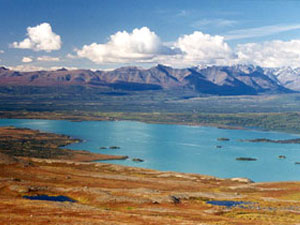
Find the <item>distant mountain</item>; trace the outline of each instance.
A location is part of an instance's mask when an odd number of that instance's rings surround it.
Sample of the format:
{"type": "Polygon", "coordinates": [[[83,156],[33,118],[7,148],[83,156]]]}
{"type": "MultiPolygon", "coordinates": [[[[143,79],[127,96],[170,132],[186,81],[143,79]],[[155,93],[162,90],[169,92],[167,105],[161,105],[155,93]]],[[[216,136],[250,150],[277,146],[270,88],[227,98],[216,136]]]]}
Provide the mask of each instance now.
{"type": "Polygon", "coordinates": [[[94,87],[109,87],[115,89],[137,91],[162,89],[167,90],[179,89],[192,90],[199,93],[218,95],[253,95],[263,93],[290,93],[294,90],[300,90],[300,69],[297,71],[292,70],[268,69],[250,65],[220,66],[215,66],[197,67],[182,69],[176,69],[162,65],[158,65],[149,69],[145,69],[136,67],[123,67],[110,71],[72,70],[61,69],[54,71],[21,72],[13,71],[0,66],[0,85],[23,86],[57,86],[72,85],[94,87]]]}
{"type": "MultiPolygon", "coordinates": [[[[263,69],[259,67],[240,65],[234,66],[213,66],[202,69],[196,69],[197,72],[202,75],[204,80],[210,82],[216,86],[212,89],[216,92],[211,94],[230,95],[250,95],[262,93],[288,93],[292,91],[280,85],[278,81],[270,78],[269,76],[265,75],[263,69]]],[[[200,93],[205,85],[199,85],[200,93]]],[[[201,76],[194,76],[198,78],[201,76]]],[[[193,81],[192,84],[196,84],[193,81]]]]}
{"type": "Polygon", "coordinates": [[[279,82],[281,85],[289,89],[297,91],[300,91],[300,68],[282,67],[280,68],[265,68],[264,71],[267,75],[275,77],[279,82]]]}

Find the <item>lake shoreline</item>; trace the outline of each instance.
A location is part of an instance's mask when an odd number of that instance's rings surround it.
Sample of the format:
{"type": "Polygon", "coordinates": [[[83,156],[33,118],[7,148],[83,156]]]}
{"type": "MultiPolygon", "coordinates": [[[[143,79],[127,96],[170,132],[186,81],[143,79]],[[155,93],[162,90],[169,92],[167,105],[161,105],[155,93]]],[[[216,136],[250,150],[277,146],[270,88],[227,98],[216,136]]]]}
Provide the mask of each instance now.
{"type": "MultiPolygon", "coordinates": [[[[15,128],[11,127],[0,127],[0,143],[8,145],[9,139],[12,143],[11,147],[19,147],[24,152],[24,148],[33,151],[30,157],[20,156],[18,150],[12,151],[10,156],[0,153],[0,208],[5,209],[5,213],[0,214],[0,221],[6,224],[16,223],[31,224],[33,219],[30,215],[34,215],[35,224],[58,224],[62,223],[71,224],[87,223],[92,224],[107,224],[112,222],[125,221],[131,224],[144,224],[145,220],[152,224],[181,224],[218,223],[222,220],[228,223],[245,224],[254,219],[257,224],[267,224],[280,221],[295,224],[300,220],[300,202],[298,197],[300,192],[300,181],[262,182],[255,183],[248,179],[240,177],[230,178],[220,178],[216,176],[202,175],[198,173],[189,173],[166,171],[119,165],[102,162],[90,162],[85,158],[68,155],[59,155],[55,150],[71,153],[64,148],[55,148],[74,143],[80,143],[80,140],[67,135],[42,132],[25,128],[15,128]],[[36,146],[46,151],[53,149],[54,158],[36,158],[36,146]],[[56,199],[65,199],[60,202],[56,199]]],[[[83,155],[85,151],[69,150],[83,155]]],[[[225,138],[219,138],[225,142],[231,141],[225,138]]]]}
{"type": "Polygon", "coordinates": [[[69,138],[76,137],[87,141],[74,140],[75,145],[70,145],[70,153],[65,152],[65,156],[60,156],[60,159],[66,159],[66,153],[69,159],[72,153],[72,158],[77,161],[100,161],[107,160],[111,163],[128,166],[133,166],[156,169],[162,171],[174,171],[190,173],[209,174],[218,177],[226,178],[231,177],[247,177],[257,182],[269,182],[298,180],[298,175],[294,173],[287,174],[288,169],[284,169],[281,173],[276,176],[270,172],[262,174],[258,172],[267,168],[272,168],[276,165],[290,168],[295,166],[299,160],[292,150],[290,153],[286,152],[278,151],[279,147],[274,146],[273,153],[262,155],[260,152],[251,150],[251,146],[245,142],[241,145],[239,140],[246,139],[252,135],[257,135],[253,137],[269,137],[270,140],[280,137],[284,139],[289,139],[290,135],[276,132],[266,133],[259,131],[242,129],[244,130],[227,129],[223,131],[223,128],[217,127],[197,127],[170,125],[160,125],[126,121],[110,121],[103,123],[95,121],[82,121],[82,123],[72,122],[65,120],[19,120],[3,120],[3,123],[7,126],[16,124],[16,127],[26,127],[37,130],[53,133],[68,134],[69,138]],[[176,135],[180,134],[174,144],[167,144],[164,149],[160,149],[160,145],[164,142],[161,135],[165,133],[176,135]],[[168,158],[159,156],[167,153],[172,155],[171,164],[166,166],[163,160],[168,158]],[[255,158],[257,162],[241,162],[240,158],[255,158]],[[216,158],[219,162],[214,169],[209,169],[209,162],[213,163],[216,158]],[[106,149],[113,146],[119,147],[113,151],[101,151],[104,145],[106,149]],[[179,157],[183,157],[193,165],[199,166],[187,166],[179,157]],[[142,141],[146,137],[151,137],[152,144],[142,141]],[[270,161],[266,167],[261,166],[264,160],[270,161]],[[240,170],[240,168],[251,168],[252,173],[248,173],[246,169],[240,170]],[[84,151],[79,151],[86,148],[90,152],[84,151]],[[147,130],[153,132],[147,133],[142,133],[147,130]],[[247,151],[236,150],[242,148],[247,151]],[[231,165],[228,170],[226,165],[231,165]],[[202,147],[205,142],[206,148],[202,147]],[[161,133],[161,129],[166,131],[161,133]],[[109,161],[111,160],[121,160],[119,161],[109,161]],[[155,159],[151,157],[155,155],[155,159]],[[202,155],[200,159],[198,155],[202,155]]]}
{"type": "Polygon", "coordinates": [[[221,129],[235,129],[239,130],[244,129],[254,129],[264,131],[273,131],[294,134],[300,134],[300,124],[298,123],[300,115],[300,112],[268,113],[257,112],[253,113],[190,113],[186,112],[180,113],[158,112],[105,112],[83,111],[41,111],[43,112],[35,111],[0,111],[0,118],[7,119],[35,119],[58,120],[65,120],[77,122],[84,121],[133,121],[142,122],[150,124],[166,124],[194,126],[204,126],[217,127],[221,129]]]}
{"type": "MultiPolygon", "coordinates": [[[[128,121],[141,122],[149,124],[158,124],[179,125],[192,126],[211,127],[215,127],[219,129],[227,129],[238,130],[251,129],[247,127],[232,125],[228,125],[220,123],[208,123],[198,122],[176,121],[169,120],[163,121],[149,120],[147,117],[148,112],[143,119],[137,118],[133,118],[129,119],[122,115],[118,117],[114,116],[113,117],[92,115],[92,116],[79,115],[73,116],[75,115],[70,115],[66,112],[61,113],[41,112],[30,112],[30,114],[25,113],[22,111],[0,111],[0,119],[30,119],[53,120],[65,120],[73,122],[90,121],[128,121]]],[[[277,130],[265,130],[258,127],[256,129],[264,131],[279,131],[277,130]]],[[[144,115],[144,113],[137,113],[140,115],[144,115]]],[[[152,113],[155,114],[157,113],[152,113]]]]}

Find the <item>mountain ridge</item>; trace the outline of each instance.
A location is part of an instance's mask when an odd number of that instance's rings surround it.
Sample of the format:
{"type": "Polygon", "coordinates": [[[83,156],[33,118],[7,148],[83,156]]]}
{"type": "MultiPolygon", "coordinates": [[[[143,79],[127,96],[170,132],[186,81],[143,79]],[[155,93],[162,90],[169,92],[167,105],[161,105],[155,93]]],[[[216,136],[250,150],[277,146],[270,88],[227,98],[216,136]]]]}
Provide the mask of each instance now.
{"type": "Polygon", "coordinates": [[[290,93],[300,91],[300,70],[294,70],[290,67],[285,71],[284,69],[264,68],[258,66],[248,65],[220,66],[193,67],[189,68],[178,69],[159,64],[156,66],[146,69],[133,66],[127,67],[121,67],[111,71],[100,71],[102,70],[93,71],[85,69],[69,70],[64,68],[53,71],[41,71],[23,72],[11,70],[4,67],[0,67],[0,86],[65,86],[74,85],[92,87],[109,87],[115,89],[120,89],[130,91],[157,90],[161,89],[166,90],[185,89],[192,90],[199,93],[217,95],[253,95],[265,93],[290,93]]]}

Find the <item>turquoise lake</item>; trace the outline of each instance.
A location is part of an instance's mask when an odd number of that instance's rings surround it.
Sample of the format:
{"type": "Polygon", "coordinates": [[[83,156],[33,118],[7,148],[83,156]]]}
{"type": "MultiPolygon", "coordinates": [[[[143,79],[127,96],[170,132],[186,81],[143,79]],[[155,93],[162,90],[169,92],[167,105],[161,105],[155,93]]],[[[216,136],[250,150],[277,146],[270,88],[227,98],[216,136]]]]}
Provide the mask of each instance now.
{"type": "Polygon", "coordinates": [[[117,155],[128,155],[130,159],[121,161],[104,161],[106,162],[124,165],[148,168],[165,171],[172,171],[205,174],[223,178],[240,177],[247,177],[257,182],[272,181],[300,181],[300,165],[295,165],[295,161],[300,161],[300,144],[251,143],[238,141],[242,139],[269,138],[270,139],[286,139],[299,138],[300,136],[296,135],[276,132],[266,132],[254,130],[238,130],[220,129],[212,127],[189,126],[181,125],[151,124],[129,121],[91,121],[75,122],[60,120],[41,120],[19,119],[0,119],[0,126],[7,126],[24,127],[43,131],[69,135],[73,137],[82,139],[84,142],[70,145],[66,148],[77,150],[88,150],[92,152],[117,155]],[[248,157],[257,158],[257,161],[240,161],[234,160],[238,157],[248,157]],[[119,149],[108,149],[100,150],[99,148],[103,146],[114,146],[122,147],[119,149]],[[132,158],[140,158],[146,161],[140,163],[132,161],[132,158]],[[217,141],[221,137],[230,138],[230,141],[217,141]],[[278,155],[285,155],[287,159],[279,159],[278,155]],[[220,144],[223,148],[215,148],[220,144]]]}

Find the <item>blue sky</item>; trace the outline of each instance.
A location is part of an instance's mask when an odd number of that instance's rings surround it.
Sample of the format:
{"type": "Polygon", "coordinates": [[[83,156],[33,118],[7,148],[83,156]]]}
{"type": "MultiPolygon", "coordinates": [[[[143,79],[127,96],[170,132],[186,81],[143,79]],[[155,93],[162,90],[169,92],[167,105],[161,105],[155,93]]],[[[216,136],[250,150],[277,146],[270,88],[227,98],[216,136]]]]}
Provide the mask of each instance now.
{"type": "Polygon", "coordinates": [[[9,0],[0,0],[0,30],[1,34],[0,43],[0,64],[18,69],[29,68],[74,67],[79,68],[107,69],[127,65],[136,65],[148,67],[160,63],[167,64],[177,67],[191,66],[197,64],[222,64],[251,63],[263,66],[300,66],[300,1],[280,0],[209,0],[205,1],[197,0],[125,0],[9,0]],[[28,31],[29,27],[33,28],[30,35],[28,31]]]}

